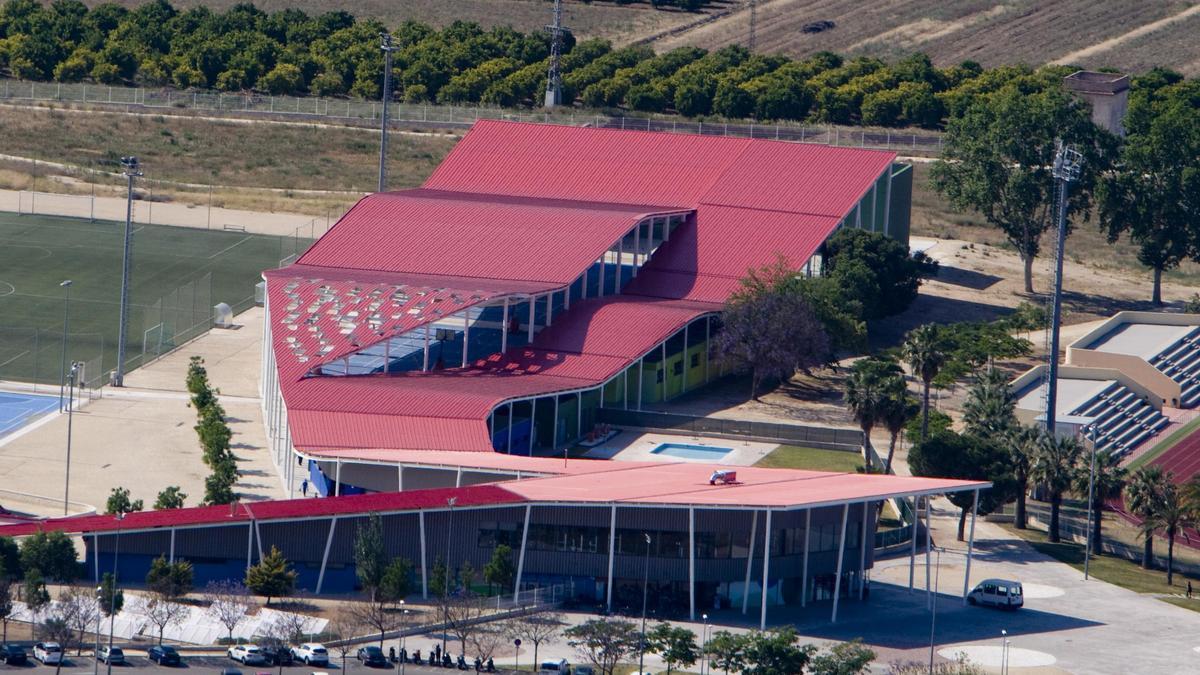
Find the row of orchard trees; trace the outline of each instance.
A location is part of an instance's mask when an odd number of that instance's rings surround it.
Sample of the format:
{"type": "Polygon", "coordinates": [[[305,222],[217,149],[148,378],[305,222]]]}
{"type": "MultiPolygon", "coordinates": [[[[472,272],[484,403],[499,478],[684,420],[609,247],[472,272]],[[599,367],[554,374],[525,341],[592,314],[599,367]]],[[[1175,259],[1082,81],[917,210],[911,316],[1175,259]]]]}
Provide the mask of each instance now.
{"type": "MultiPolygon", "coordinates": [[[[289,94],[348,95],[373,99],[381,96],[383,64],[378,35],[386,27],[375,20],[358,20],[343,10],[310,16],[295,8],[268,13],[244,2],[219,13],[201,5],[181,12],[165,0],[154,0],[131,10],[109,2],[89,9],[79,0],[57,0],[46,5],[35,0],[7,0],[0,9],[0,69],[14,77],[33,80],[86,81],[289,94]]],[[[578,43],[568,34],[562,66],[565,98],[590,107],[621,107],[636,111],[765,120],[812,120],[831,123],[938,128],[947,116],[959,113],[980,95],[1014,82],[1036,91],[1057,83],[1068,68],[1002,67],[986,71],[973,62],[938,69],[921,53],[890,65],[878,59],[821,53],[800,61],[781,55],[753,54],[738,45],[711,51],[689,46],[658,55],[646,45],[614,49],[606,41],[591,39],[578,43]]],[[[404,101],[511,106],[539,105],[547,76],[549,38],[542,32],[523,34],[505,26],[486,30],[473,23],[455,22],[440,30],[408,20],[393,30],[395,95],[404,101]]]]}

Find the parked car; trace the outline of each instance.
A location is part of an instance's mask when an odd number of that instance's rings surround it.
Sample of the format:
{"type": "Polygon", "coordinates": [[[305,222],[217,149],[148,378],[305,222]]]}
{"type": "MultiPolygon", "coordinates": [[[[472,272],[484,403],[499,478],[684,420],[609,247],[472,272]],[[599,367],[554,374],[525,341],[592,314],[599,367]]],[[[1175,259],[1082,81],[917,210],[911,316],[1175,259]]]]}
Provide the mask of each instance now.
{"type": "Polygon", "coordinates": [[[595,675],[595,670],[591,666],[583,665],[576,665],[572,670],[572,675],[595,675]]]}
{"type": "Polygon", "coordinates": [[[147,650],[147,655],[150,660],[160,665],[171,666],[176,666],[181,665],[182,661],[179,653],[175,648],[165,645],[154,645],[147,650]]]}
{"type": "Polygon", "coordinates": [[[279,646],[269,645],[260,646],[260,650],[268,665],[291,665],[294,660],[293,654],[288,646],[284,645],[279,646]]]}
{"type": "Polygon", "coordinates": [[[972,605],[983,605],[1015,610],[1023,606],[1023,589],[1020,582],[1000,579],[986,579],[978,584],[968,595],[968,602],[972,605]]]}
{"type": "Polygon", "coordinates": [[[123,651],[120,647],[101,646],[96,653],[96,658],[101,662],[108,664],[125,664],[125,657],[123,651]]]}
{"type": "Polygon", "coordinates": [[[262,652],[258,646],[253,644],[232,646],[228,651],[228,655],[232,660],[237,661],[245,665],[265,665],[267,662],[262,652]]]}
{"type": "Polygon", "coordinates": [[[326,665],[329,663],[328,653],[325,647],[318,643],[305,643],[297,647],[292,649],[292,653],[295,658],[307,665],[313,664],[326,665]]]}
{"type": "Polygon", "coordinates": [[[377,646],[367,646],[358,649],[356,657],[363,665],[372,666],[387,666],[388,662],[387,658],[381,649],[377,646]]]}
{"type": "Polygon", "coordinates": [[[13,665],[20,665],[26,663],[27,657],[25,650],[21,647],[17,645],[8,644],[0,647],[0,661],[6,664],[13,665]]]}
{"type": "Polygon", "coordinates": [[[242,671],[238,669],[230,668],[224,668],[219,671],[219,675],[243,675],[242,671]]]}
{"type": "Polygon", "coordinates": [[[570,673],[570,666],[567,660],[563,659],[554,659],[550,660],[543,660],[538,669],[539,673],[570,673]]]}
{"type": "Polygon", "coordinates": [[[62,646],[55,642],[39,642],[34,645],[33,654],[34,658],[43,664],[56,664],[61,663],[63,656],[62,646]]]}

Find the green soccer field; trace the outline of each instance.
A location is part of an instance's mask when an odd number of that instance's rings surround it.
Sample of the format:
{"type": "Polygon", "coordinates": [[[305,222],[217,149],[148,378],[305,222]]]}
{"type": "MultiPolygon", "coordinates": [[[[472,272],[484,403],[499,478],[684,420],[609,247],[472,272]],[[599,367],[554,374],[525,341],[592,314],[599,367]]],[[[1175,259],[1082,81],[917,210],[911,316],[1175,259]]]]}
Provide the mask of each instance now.
{"type": "MultiPolygon", "coordinates": [[[[93,387],[115,368],[124,224],[68,218],[0,213],[0,379],[59,383],[64,313],[63,279],[71,279],[68,359],[86,362],[85,379],[93,387]]],[[[126,355],[126,372],[209,328],[215,303],[225,302],[239,312],[254,304],[254,288],[262,270],[274,267],[312,242],[295,238],[157,225],[135,225],[131,274],[131,298],[126,355]]]]}

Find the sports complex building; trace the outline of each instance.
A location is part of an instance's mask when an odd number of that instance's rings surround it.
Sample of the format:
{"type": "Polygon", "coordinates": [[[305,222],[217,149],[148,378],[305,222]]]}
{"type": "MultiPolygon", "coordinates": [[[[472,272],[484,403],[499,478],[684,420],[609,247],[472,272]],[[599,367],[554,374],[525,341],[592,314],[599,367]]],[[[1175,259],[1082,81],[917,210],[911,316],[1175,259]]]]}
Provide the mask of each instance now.
{"type": "MultiPolygon", "coordinates": [[[[629,462],[565,458],[559,450],[595,434],[604,409],[642,410],[702,386],[722,373],[709,351],[723,304],[748,270],[782,257],[803,274],[821,274],[825,242],[840,227],[863,228],[907,240],[911,171],[890,153],[769,141],[480,121],[420,189],[371,195],[363,199],[291,266],[266,272],[266,318],[261,389],[272,454],[291,497],[302,477],[324,497],[139,513],[64,519],[0,527],[0,536],[57,527],[83,538],[89,573],[98,576],[119,562],[122,578],[141,579],[157,555],[190,560],[198,582],[239,576],[275,545],[299,571],[299,587],[315,593],[349,592],[355,584],[352,544],[368,513],[381,515],[388,553],[412,559],[425,597],[435,559],[483,568],[498,543],[512,546],[517,570],[514,593],[531,586],[563,585],[585,602],[616,609],[639,603],[645,573],[662,616],[754,608],[765,626],[768,605],[831,601],[863,594],[874,557],[877,508],[881,502],[988,488],[987,482],[738,467],[735,475],[714,476],[733,467],[694,462],[629,462]]],[[[905,548],[915,557],[917,536],[905,548]]]]}

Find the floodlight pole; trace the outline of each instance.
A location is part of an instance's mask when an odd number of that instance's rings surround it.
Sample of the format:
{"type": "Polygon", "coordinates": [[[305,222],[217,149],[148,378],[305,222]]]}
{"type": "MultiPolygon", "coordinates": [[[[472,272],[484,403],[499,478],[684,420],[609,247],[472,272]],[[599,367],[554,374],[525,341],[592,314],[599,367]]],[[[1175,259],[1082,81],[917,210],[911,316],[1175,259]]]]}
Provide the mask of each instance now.
{"type": "Polygon", "coordinates": [[[545,27],[551,36],[549,63],[547,78],[547,84],[544,96],[544,107],[551,108],[562,105],[561,68],[562,38],[565,29],[562,23],[562,5],[561,0],[555,0],[553,10],[554,24],[545,27]]]}
{"type": "Polygon", "coordinates": [[[1092,553],[1093,519],[1093,510],[1096,470],[1096,430],[1093,429],[1090,437],[1091,453],[1089,477],[1087,530],[1085,534],[1086,545],[1085,550],[1084,575],[1085,581],[1089,579],[1089,564],[1092,553]]]}
{"type": "Polygon", "coordinates": [[[388,141],[389,106],[391,95],[392,55],[394,48],[392,44],[392,36],[386,32],[381,32],[381,49],[384,53],[385,59],[382,100],[381,135],[378,181],[378,192],[384,192],[386,188],[388,141]]]}
{"type": "Polygon", "coordinates": [[[933,549],[936,554],[936,567],[932,597],[932,608],[930,630],[929,665],[929,671],[932,675],[934,671],[935,640],[935,636],[937,609],[937,589],[940,577],[940,555],[942,548],[935,548],[933,549]]]}
{"type": "Polygon", "coordinates": [[[81,363],[73,361],[67,378],[69,383],[68,396],[66,403],[68,418],[65,481],[63,511],[64,516],[68,515],[69,511],[69,483],[72,440],[73,404],[75,383],[81,363]]]}
{"type": "Polygon", "coordinates": [[[60,412],[64,411],[64,394],[66,386],[67,366],[67,358],[69,327],[69,311],[70,289],[73,283],[70,279],[61,282],[60,285],[64,290],[64,314],[60,373],[60,412]]]}
{"type": "Polygon", "coordinates": [[[1059,191],[1059,200],[1057,212],[1057,243],[1051,324],[1050,323],[1051,341],[1049,354],[1046,408],[1046,428],[1049,435],[1054,437],[1056,426],[1056,405],[1058,366],[1058,356],[1060,332],[1062,283],[1067,222],[1068,195],[1070,182],[1078,180],[1083,159],[1081,153],[1059,140],[1054,161],[1052,174],[1058,183],[1059,191]]]}
{"type": "Polygon", "coordinates": [[[451,497],[447,499],[448,517],[446,558],[444,566],[443,595],[442,607],[443,611],[442,648],[442,655],[446,654],[446,648],[447,637],[446,632],[449,622],[448,610],[450,577],[450,563],[451,543],[453,528],[453,509],[457,502],[457,497],[451,497]]]}
{"type": "Polygon", "coordinates": [[[121,159],[127,181],[127,209],[124,233],[122,275],[119,316],[119,327],[116,370],[113,376],[111,384],[118,387],[123,386],[129,305],[129,290],[132,251],[132,208],[134,179],[143,175],[137,157],[129,156],[121,159]]]}
{"type": "Polygon", "coordinates": [[[643,590],[643,602],[641,622],[641,629],[639,643],[639,664],[638,673],[644,673],[644,656],[646,648],[646,629],[647,609],[648,587],[648,575],[651,541],[651,537],[648,533],[644,533],[646,548],[644,569],[643,590]]]}

